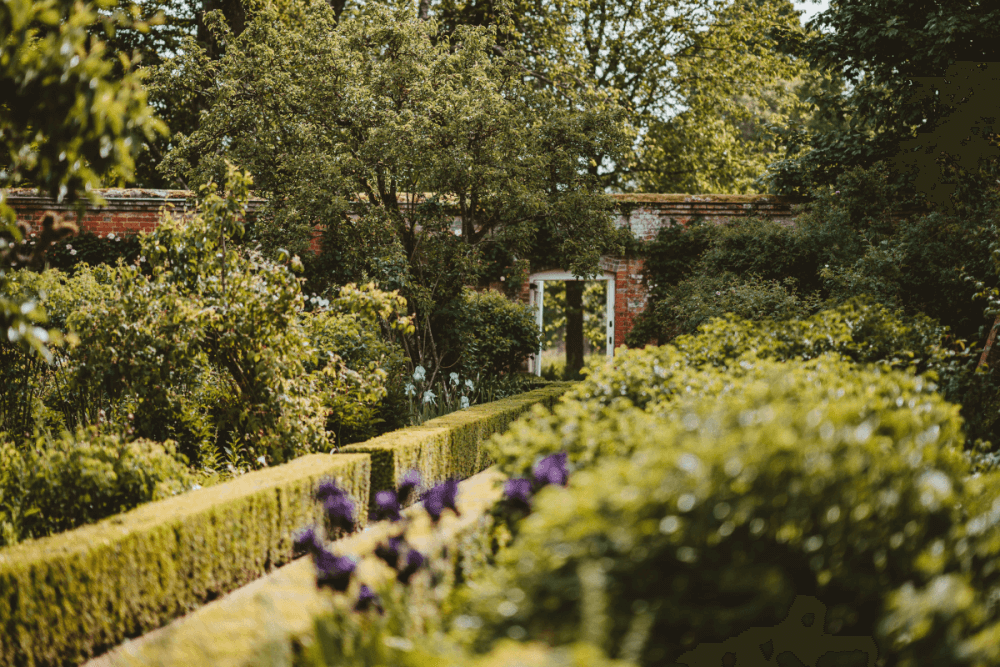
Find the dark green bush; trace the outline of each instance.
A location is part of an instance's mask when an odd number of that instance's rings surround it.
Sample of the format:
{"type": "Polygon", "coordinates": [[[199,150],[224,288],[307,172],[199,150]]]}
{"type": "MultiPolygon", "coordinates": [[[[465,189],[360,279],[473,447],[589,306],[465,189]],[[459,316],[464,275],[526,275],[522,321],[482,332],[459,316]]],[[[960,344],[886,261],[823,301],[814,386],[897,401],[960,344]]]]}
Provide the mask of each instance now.
{"type": "Polygon", "coordinates": [[[662,298],[651,301],[626,338],[626,345],[639,348],[649,342],[667,342],[680,335],[694,333],[705,321],[731,313],[748,320],[756,321],[768,318],[781,320],[806,317],[819,309],[821,303],[818,294],[801,295],[793,278],[787,278],[783,281],[767,280],[752,274],[743,277],[726,272],[712,275],[699,273],[676,284],[662,298]]]}
{"type": "Polygon", "coordinates": [[[128,265],[136,262],[145,263],[142,253],[141,243],[139,234],[115,234],[97,235],[87,230],[83,230],[63,242],[57,244],[46,253],[46,259],[49,267],[64,271],[71,272],[78,266],[85,264],[92,266],[103,264],[111,266],[117,265],[119,258],[128,265]]]}
{"type": "Polygon", "coordinates": [[[46,434],[36,435],[33,441],[15,446],[0,434],[0,546],[57,533],[131,509],[143,503],[167,497],[191,489],[195,479],[183,463],[177,460],[173,442],[157,443],[142,439],[130,441],[122,435],[90,428],[55,436],[46,434]]]}
{"type": "Polygon", "coordinates": [[[510,300],[503,293],[490,290],[482,291],[466,290],[463,297],[463,312],[456,326],[455,336],[462,343],[461,374],[467,377],[483,377],[517,372],[528,356],[537,352],[539,345],[539,334],[532,309],[527,305],[510,300]]]}
{"type": "Polygon", "coordinates": [[[853,169],[840,176],[835,186],[814,191],[810,204],[795,218],[794,227],[753,217],[732,220],[725,224],[683,231],[660,232],[667,241],[647,247],[646,278],[651,287],[650,299],[638,329],[627,344],[640,347],[650,340],[667,343],[672,336],[689,333],[700,312],[724,310],[733,306],[723,302],[724,290],[697,289],[718,282],[725,273],[735,274],[734,281],[748,281],[753,276],[781,283],[790,278],[803,293],[817,293],[830,307],[864,294],[911,314],[924,314],[948,326],[958,338],[984,343],[987,323],[973,297],[977,289],[963,281],[963,274],[994,288],[999,281],[989,259],[990,230],[998,205],[995,193],[975,206],[963,206],[955,216],[904,208],[907,203],[890,183],[886,166],[880,163],[869,169],[853,169]],[[697,262],[684,253],[699,252],[697,262]],[[690,233],[689,241],[679,241],[690,233]]]}
{"type": "Polygon", "coordinates": [[[616,398],[606,406],[570,401],[556,408],[555,416],[515,428],[496,445],[502,467],[520,477],[537,457],[566,449],[574,468],[567,489],[549,486],[540,491],[512,546],[500,552],[495,578],[470,584],[471,613],[484,622],[476,644],[482,651],[517,626],[525,638],[562,644],[586,638],[617,657],[628,642],[642,642],[641,664],[664,665],[703,642],[720,642],[751,627],[774,625],[783,619],[796,595],[815,595],[828,606],[827,632],[874,636],[887,594],[909,581],[923,586],[944,570],[951,529],[961,519],[956,505],[967,471],[959,411],[911,373],[855,364],[829,355],[808,361],[741,360],[742,375],[711,367],[699,372],[673,365],[660,367],[645,377],[650,389],[677,380],[677,390],[644,411],[616,398]]]}

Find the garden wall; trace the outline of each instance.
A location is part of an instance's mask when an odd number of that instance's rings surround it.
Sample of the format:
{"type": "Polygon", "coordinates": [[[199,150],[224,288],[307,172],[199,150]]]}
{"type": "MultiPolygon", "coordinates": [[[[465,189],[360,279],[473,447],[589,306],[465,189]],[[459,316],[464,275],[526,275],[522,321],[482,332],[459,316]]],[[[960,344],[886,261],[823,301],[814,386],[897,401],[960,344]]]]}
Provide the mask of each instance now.
{"type": "MultiPolygon", "coordinates": [[[[675,222],[684,225],[697,215],[716,223],[753,214],[767,216],[791,225],[794,218],[793,206],[798,200],[770,195],[733,195],[630,194],[613,196],[618,203],[617,225],[630,228],[636,239],[647,240],[654,238],[661,227],[675,222]]],[[[192,210],[194,202],[191,192],[176,190],[122,189],[103,189],[96,191],[108,202],[104,207],[87,206],[78,225],[83,229],[102,236],[108,233],[129,234],[153,230],[163,206],[170,206],[176,214],[192,210]]],[[[601,268],[616,274],[614,346],[621,346],[646,302],[646,291],[642,281],[643,263],[640,258],[604,257],[601,268]]],[[[43,211],[55,210],[75,220],[75,213],[71,207],[37,195],[35,190],[23,188],[6,190],[7,203],[17,212],[18,220],[29,224],[38,220],[43,211]]],[[[263,199],[251,199],[249,213],[254,213],[265,203],[263,199]]],[[[526,282],[522,290],[522,299],[527,303],[529,288],[526,282]]],[[[313,249],[319,251],[318,232],[313,242],[313,249]]],[[[563,268],[559,267],[531,267],[532,271],[542,268],[563,268]]]]}

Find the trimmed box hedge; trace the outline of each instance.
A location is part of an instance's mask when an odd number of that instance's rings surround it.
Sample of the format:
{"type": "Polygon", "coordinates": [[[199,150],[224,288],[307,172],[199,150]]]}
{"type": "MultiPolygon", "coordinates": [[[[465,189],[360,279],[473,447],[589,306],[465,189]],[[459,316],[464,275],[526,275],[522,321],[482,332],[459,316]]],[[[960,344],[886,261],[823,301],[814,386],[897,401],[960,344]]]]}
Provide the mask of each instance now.
{"type": "MultiPolygon", "coordinates": [[[[308,555],[150,635],[127,643],[83,667],[130,667],[144,665],[163,667],[189,667],[193,665],[210,665],[214,667],[265,667],[291,663],[292,656],[313,641],[316,617],[329,609],[328,592],[317,588],[315,566],[308,555]]],[[[461,516],[445,513],[439,526],[440,534],[450,544],[461,543],[464,549],[449,549],[449,558],[472,557],[477,548],[485,549],[488,526],[483,516],[501,496],[503,476],[492,468],[460,483],[457,501],[461,516]]],[[[373,586],[393,574],[373,553],[379,542],[398,532],[398,528],[387,522],[378,522],[363,532],[348,536],[334,543],[331,549],[336,553],[360,558],[354,577],[373,586]]],[[[432,534],[429,518],[421,507],[413,506],[403,512],[414,520],[408,539],[417,549],[426,550],[438,536],[432,534]]]]}
{"type": "Polygon", "coordinates": [[[556,402],[574,383],[570,382],[554,382],[522,394],[458,411],[428,421],[421,425],[388,433],[365,442],[344,447],[339,451],[370,454],[371,458],[371,500],[379,490],[396,489],[403,475],[411,469],[418,469],[425,489],[451,478],[465,479],[485,469],[493,463],[481,445],[492,435],[506,430],[508,426],[537,404],[551,408],[556,402]]]}
{"type": "Polygon", "coordinates": [[[345,448],[338,454],[313,454],[215,486],[146,505],[89,526],[0,550],[0,665],[75,665],[127,639],[153,630],[215,598],[260,577],[292,557],[291,536],[296,530],[319,519],[319,506],[312,498],[319,479],[332,475],[354,498],[364,508],[377,490],[396,487],[395,481],[413,467],[420,471],[425,487],[450,478],[466,478],[490,465],[480,445],[537,404],[552,406],[573,383],[552,383],[524,394],[474,407],[345,448]]]}
{"type": "Polygon", "coordinates": [[[312,497],[320,478],[331,476],[363,507],[368,503],[370,459],[361,454],[311,454],[281,466],[250,473],[229,482],[149,504],[95,524],[46,538],[25,542],[0,551],[0,665],[75,665],[129,637],[148,632],[218,596],[258,578],[292,558],[292,534],[303,525],[319,519],[319,508],[312,497]]]}

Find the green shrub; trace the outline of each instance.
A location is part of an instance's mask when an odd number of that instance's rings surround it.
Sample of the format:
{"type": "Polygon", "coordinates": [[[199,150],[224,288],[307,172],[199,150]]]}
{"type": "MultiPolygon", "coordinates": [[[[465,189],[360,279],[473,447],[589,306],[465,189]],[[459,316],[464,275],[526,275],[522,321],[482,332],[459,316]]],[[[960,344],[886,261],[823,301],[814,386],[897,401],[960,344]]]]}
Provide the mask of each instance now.
{"type": "Polygon", "coordinates": [[[724,224],[688,229],[670,227],[660,232],[661,241],[647,246],[645,274],[651,299],[628,345],[638,347],[653,339],[663,343],[697,325],[699,312],[733,309],[732,304],[717,303],[709,286],[731,273],[735,284],[757,278],[778,285],[792,278],[803,293],[815,294],[833,306],[864,294],[911,314],[924,314],[947,325],[958,338],[985,342],[987,324],[972,297],[977,290],[963,281],[963,274],[987,287],[997,287],[998,277],[990,265],[989,248],[997,204],[995,195],[975,206],[961,207],[956,215],[914,212],[902,218],[904,202],[888,180],[888,169],[881,162],[868,169],[851,169],[839,177],[835,186],[812,191],[812,201],[797,215],[792,226],[754,217],[736,218],[724,224]]]}
{"type": "Polygon", "coordinates": [[[693,333],[707,320],[731,313],[742,318],[755,321],[770,318],[781,320],[806,317],[819,309],[821,303],[818,294],[800,295],[794,278],[787,278],[782,281],[764,279],[756,275],[741,277],[732,273],[708,275],[699,273],[674,285],[663,298],[653,301],[640,315],[626,339],[626,344],[632,347],[640,347],[651,341],[665,343],[680,335],[693,333]]]}
{"type": "Polygon", "coordinates": [[[268,260],[260,252],[237,245],[247,201],[248,177],[231,169],[225,198],[211,193],[200,202],[192,219],[177,220],[166,214],[154,232],[141,240],[151,276],[134,266],[119,265],[112,273],[113,298],[95,299],[77,307],[66,323],[81,339],[65,365],[70,387],[88,400],[72,421],[95,423],[101,418],[120,423],[130,413],[136,435],[155,440],[176,440],[179,451],[196,464],[224,450],[253,467],[283,462],[307,452],[330,450],[332,444],[326,428],[332,412],[335,428],[363,431],[371,425],[370,406],[384,394],[385,373],[378,366],[382,350],[373,348],[367,360],[358,350],[347,349],[362,366],[351,371],[331,345],[343,345],[351,333],[348,320],[360,318],[369,323],[392,317],[401,306],[400,299],[374,289],[358,291],[349,285],[333,305],[345,315],[338,325],[313,315],[311,329],[306,326],[306,302],[293,270],[301,267],[296,257],[285,263],[268,260]]]}
{"type": "Polygon", "coordinates": [[[735,218],[714,227],[709,236],[711,245],[700,257],[697,266],[697,274],[708,276],[724,273],[732,273],[742,277],[753,274],[768,280],[782,281],[791,277],[804,291],[813,291],[821,288],[818,272],[821,263],[817,248],[811,244],[803,242],[802,225],[794,226],[770,219],[749,216],[745,218],[735,218]]]}
{"type": "Polygon", "coordinates": [[[463,298],[463,313],[459,319],[454,335],[462,343],[461,374],[467,377],[497,375],[517,372],[529,355],[537,353],[539,345],[539,334],[532,309],[528,305],[512,301],[500,292],[489,290],[480,292],[466,289],[463,298]]]}
{"type": "Polygon", "coordinates": [[[647,375],[648,386],[678,381],[677,390],[658,394],[671,397],[644,411],[607,394],[607,405],[568,401],[556,408],[554,417],[521,424],[493,444],[504,470],[521,477],[539,457],[566,449],[573,469],[568,488],[546,486],[535,496],[533,512],[521,523],[514,543],[499,554],[494,578],[469,584],[469,612],[484,622],[475,645],[482,651],[510,632],[557,645],[588,639],[616,657],[630,641],[643,643],[640,664],[662,665],[704,642],[720,642],[751,627],[773,625],[782,620],[796,595],[815,595],[828,606],[827,631],[873,637],[887,594],[910,581],[921,587],[943,572],[952,528],[961,519],[957,504],[967,472],[959,412],[912,373],[871,366],[863,367],[827,354],[808,361],[748,360],[725,369],[706,368],[699,386],[685,387],[700,373],[672,365],[647,375]]]}
{"type": "Polygon", "coordinates": [[[29,445],[16,446],[0,436],[0,546],[57,533],[125,511],[147,502],[167,497],[188,490],[195,482],[187,467],[176,459],[173,442],[157,443],[142,439],[129,442],[123,435],[90,429],[77,429],[74,435],[64,432],[61,436],[37,435],[29,445]]]}
{"type": "Polygon", "coordinates": [[[699,366],[709,364],[720,366],[730,363],[744,353],[775,359],[810,359],[830,350],[859,363],[886,362],[895,368],[913,368],[917,374],[927,373],[948,400],[961,404],[969,442],[979,439],[1000,441],[996,436],[998,388],[989,375],[977,373],[978,354],[961,341],[956,341],[948,328],[923,315],[909,316],[902,311],[889,309],[868,298],[859,297],[804,319],[751,322],[732,316],[712,320],[700,327],[696,335],[680,337],[674,340],[674,347],[662,348],[647,355],[627,352],[615,367],[596,371],[578,391],[606,396],[627,395],[640,406],[649,399],[642,395],[662,391],[659,385],[649,386],[648,378],[654,376],[654,366],[668,368],[675,363],[699,366]],[[602,389],[598,386],[626,390],[626,395],[602,389]]]}
{"type": "Polygon", "coordinates": [[[142,252],[139,234],[124,234],[109,233],[103,236],[84,230],[77,234],[53,246],[46,254],[47,265],[52,268],[70,272],[82,265],[96,266],[102,264],[116,266],[120,258],[127,265],[136,262],[145,263],[141,260],[142,252]]]}
{"type": "Polygon", "coordinates": [[[320,370],[329,365],[337,370],[336,374],[328,377],[328,386],[323,395],[324,404],[330,415],[326,426],[340,445],[363,441],[389,429],[406,426],[404,382],[408,360],[402,347],[383,336],[381,321],[389,322],[396,314],[390,304],[395,303],[399,312],[405,308],[405,301],[395,295],[382,292],[370,284],[361,288],[351,285],[341,287],[331,304],[313,296],[323,307],[301,315],[310,342],[318,352],[317,361],[305,364],[308,371],[320,370]]]}

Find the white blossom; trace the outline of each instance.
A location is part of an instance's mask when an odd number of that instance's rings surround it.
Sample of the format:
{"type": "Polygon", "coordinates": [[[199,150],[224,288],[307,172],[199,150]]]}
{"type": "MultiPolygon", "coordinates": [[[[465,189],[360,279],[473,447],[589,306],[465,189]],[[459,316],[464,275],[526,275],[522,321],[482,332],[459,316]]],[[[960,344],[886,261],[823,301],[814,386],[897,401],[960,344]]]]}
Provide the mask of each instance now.
{"type": "Polygon", "coordinates": [[[459,382],[459,376],[456,372],[452,372],[450,375],[450,381],[453,386],[458,384],[459,382]]]}
{"type": "Polygon", "coordinates": [[[422,365],[418,365],[415,370],[413,374],[413,379],[417,382],[421,382],[425,379],[426,371],[422,365]]]}
{"type": "Polygon", "coordinates": [[[468,398],[468,397],[463,395],[462,397],[461,395],[460,403],[461,409],[465,409],[469,407],[470,406],[470,402],[468,398]]]}
{"type": "Polygon", "coordinates": [[[430,390],[426,390],[423,395],[423,404],[435,404],[436,395],[430,390]]]}
{"type": "Polygon", "coordinates": [[[405,387],[405,392],[407,396],[414,396],[416,392],[415,386],[411,383],[408,383],[405,387]]]}

